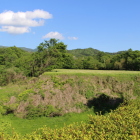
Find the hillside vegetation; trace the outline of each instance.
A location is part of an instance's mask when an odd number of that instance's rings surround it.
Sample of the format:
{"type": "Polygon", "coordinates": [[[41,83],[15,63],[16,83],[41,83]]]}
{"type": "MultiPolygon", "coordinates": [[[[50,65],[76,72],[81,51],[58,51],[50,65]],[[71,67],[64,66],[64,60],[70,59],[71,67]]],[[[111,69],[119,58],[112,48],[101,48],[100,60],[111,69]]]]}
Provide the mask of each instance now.
{"type": "Polygon", "coordinates": [[[25,79],[25,77],[36,77],[42,74],[47,71],[50,71],[54,69],[81,69],[102,70],[128,70],[139,71],[140,69],[140,51],[136,50],[137,51],[134,51],[130,49],[119,53],[119,52],[113,55],[109,53],[102,52],[91,48],[85,49],[80,49],[68,51],[67,49],[67,45],[55,39],[50,39],[49,41],[45,41],[39,44],[39,45],[36,52],[28,52],[19,48],[15,47],[16,46],[12,47],[0,48],[0,85],[2,86],[8,84],[8,83],[17,81],[19,79],[25,79]]]}
{"type": "Polygon", "coordinates": [[[140,86],[139,85],[140,80],[140,76],[139,72],[122,72],[124,71],[117,72],[113,71],[110,73],[103,71],[91,71],[93,70],[83,71],[73,70],[67,74],[67,70],[55,70],[56,72],[45,73],[37,78],[33,78],[22,81],[22,80],[13,85],[11,84],[8,86],[0,88],[1,94],[1,112],[4,116],[4,114],[9,114],[13,113],[15,116],[23,118],[31,118],[43,116],[60,116],[66,113],[72,112],[76,112],[80,113],[93,106],[95,111],[102,111],[102,113],[108,112],[110,109],[114,109],[121,103],[125,100],[135,99],[139,97],[140,86]]]}
{"type": "Polygon", "coordinates": [[[61,139],[59,140],[68,139],[84,140],[97,139],[106,139],[110,140],[115,139],[121,139],[128,140],[140,138],[140,104],[139,106],[140,98],[140,51],[132,51],[131,49],[117,54],[112,54],[96,51],[91,57],[90,53],[91,49],[89,48],[88,52],[80,50],[81,52],[79,56],[75,53],[71,54],[66,50],[66,46],[63,42],[59,42],[55,39],[51,39],[40,44],[37,48],[37,52],[28,52],[16,47],[0,48],[0,139],[9,140],[7,139],[17,140],[21,139],[26,140],[38,140],[42,139],[46,140],[61,139]],[[75,124],[68,125],[70,122],[75,122],[75,124]],[[88,114],[92,114],[87,120],[88,114]],[[70,121],[67,119],[69,118],[74,119],[70,121]],[[79,116],[78,120],[75,116],[79,116]],[[31,124],[32,128],[28,125],[31,124]],[[58,126],[54,127],[57,123],[58,126]],[[41,124],[47,125],[47,127],[41,124]]]}
{"type": "MultiPolygon", "coordinates": [[[[14,116],[26,119],[32,119],[44,117],[51,117],[62,116],[65,114],[72,112],[78,113],[90,110],[98,114],[94,116],[90,116],[90,120],[87,122],[79,123],[65,126],[61,128],[51,129],[45,126],[39,129],[34,132],[27,135],[22,135],[13,130],[11,124],[6,121],[0,121],[1,125],[1,138],[8,139],[35,139],[77,139],[81,140],[92,139],[136,139],[140,137],[139,129],[140,125],[138,120],[139,120],[140,109],[139,105],[140,79],[140,72],[124,71],[83,70],[71,70],[57,69],[51,72],[47,72],[37,78],[37,77],[32,78],[19,81],[14,84],[10,84],[0,88],[0,95],[1,103],[0,110],[2,117],[9,114],[13,114],[14,116]],[[115,112],[110,110],[116,109],[118,108],[115,112]],[[113,135],[115,131],[116,135],[113,135]]],[[[35,124],[41,127],[38,123],[35,124]]],[[[65,120],[65,115],[63,119],[65,120]]],[[[21,129],[19,124],[19,129],[21,129]]],[[[40,122],[39,120],[36,122],[40,122]]],[[[79,120],[75,120],[76,122],[79,120]]]]}

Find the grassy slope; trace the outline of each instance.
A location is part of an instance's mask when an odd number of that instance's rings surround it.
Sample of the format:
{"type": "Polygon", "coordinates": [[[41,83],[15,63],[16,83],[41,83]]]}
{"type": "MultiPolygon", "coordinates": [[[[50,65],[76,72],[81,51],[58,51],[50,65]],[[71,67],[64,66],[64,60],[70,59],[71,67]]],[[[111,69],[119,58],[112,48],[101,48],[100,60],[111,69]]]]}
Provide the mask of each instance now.
{"type": "MultiPolygon", "coordinates": [[[[62,117],[50,118],[41,117],[43,118],[37,118],[33,120],[29,120],[17,118],[12,116],[13,115],[7,116],[3,116],[5,117],[0,118],[0,123],[4,122],[8,122],[11,123],[12,127],[14,127],[17,132],[22,134],[29,133],[34,130],[45,125],[50,126],[48,127],[54,128],[55,126],[56,125],[60,127],[61,127],[65,124],[69,124],[75,122],[86,121],[88,118],[88,114],[93,114],[93,112],[85,112],[87,113],[75,114],[67,115],[62,117]]],[[[78,75],[87,75],[106,76],[113,76],[121,78],[122,80],[126,80],[123,78],[129,79],[130,81],[131,77],[140,76],[140,72],[138,71],[112,71],[94,70],[68,70],[60,69],[59,70],[55,70],[52,72],[48,72],[43,74],[46,75],[59,75],[63,74],[78,75]]],[[[9,97],[25,90],[27,86],[25,85],[12,85],[12,84],[5,87],[2,87],[0,90],[0,99],[5,100],[9,97]]]]}

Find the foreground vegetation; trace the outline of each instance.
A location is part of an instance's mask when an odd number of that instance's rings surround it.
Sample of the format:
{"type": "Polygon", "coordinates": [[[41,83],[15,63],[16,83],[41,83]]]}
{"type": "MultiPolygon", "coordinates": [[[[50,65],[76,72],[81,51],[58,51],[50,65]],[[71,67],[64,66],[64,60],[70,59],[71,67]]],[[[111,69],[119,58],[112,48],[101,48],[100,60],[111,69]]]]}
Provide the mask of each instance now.
{"type": "Polygon", "coordinates": [[[77,123],[57,129],[51,129],[45,126],[33,132],[33,133],[22,136],[13,131],[12,135],[9,135],[3,132],[6,128],[1,128],[1,132],[0,136],[2,140],[3,139],[9,140],[7,139],[17,140],[21,139],[22,140],[42,140],[64,140],[68,139],[81,140],[90,140],[94,139],[101,140],[107,139],[108,140],[116,139],[133,140],[138,140],[140,137],[140,111],[140,107],[139,100],[135,100],[127,102],[121,105],[117,110],[113,111],[106,115],[101,115],[99,114],[95,116],[89,116],[90,120],[86,123],[76,124],[77,123]]]}

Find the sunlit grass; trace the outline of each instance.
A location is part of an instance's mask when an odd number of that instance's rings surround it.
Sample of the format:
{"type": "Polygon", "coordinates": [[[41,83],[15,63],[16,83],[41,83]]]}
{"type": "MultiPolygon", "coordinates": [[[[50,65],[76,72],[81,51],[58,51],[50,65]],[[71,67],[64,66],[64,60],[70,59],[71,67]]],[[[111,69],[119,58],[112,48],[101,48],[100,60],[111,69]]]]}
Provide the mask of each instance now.
{"type": "MultiPolygon", "coordinates": [[[[39,117],[31,120],[18,118],[12,115],[5,116],[1,116],[0,119],[0,123],[3,122],[9,122],[7,123],[11,124],[11,129],[14,128],[14,130],[18,133],[23,135],[29,133],[30,133],[38,129],[39,128],[43,127],[44,125],[48,127],[53,129],[56,128],[60,128],[65,126],[66,125],[72,124],[76,122],[80,124],[82,122],[87,122],[89,119],[88,115],[94,115],[93,111],[91,110],[86,112],[80,113],[69,113],[63,116],[57,117],[39,117]]],[[[12,131],[8,129],[7,128],[7,133],[9,133],[12,131]]]]}
{"type": "Polygon", "coordinates": [[[8,98],[9,97],[17,95],[21,92],[25,90],[25,85],[11,84],[9,84],[9,85],[1,87],[0,88],[0,100],[4,100],[8,98]]]}
{"type": "Polygon", "coordinates": [[[114,74],[112,75],[117,74],[136,74],[140,75],[140,71],[132,71],[118,70],[88,70],[74,69],[54,69],[56,70],[52,70],[52,72],[46,72],[45,74],[57,73],[62,74],[75,74],[79,73],[88,74],[106,74],[104,75],[108,74],[112,74],[110,75],[114,74]]]}
{"type": "Polygon", "coordinates": [[[64,75],[62,74],[66,75],[70,75],[83,76],[100,76],[102,77],[106,76],[119,78],[121,80],[132,80],[133,78],[133,81],[135,77],[140,76],[140,71],[133,71],[117,70],[89,70],[73,69],[55,69],[50,72],[46,72],[42,75],[64,75]]]}

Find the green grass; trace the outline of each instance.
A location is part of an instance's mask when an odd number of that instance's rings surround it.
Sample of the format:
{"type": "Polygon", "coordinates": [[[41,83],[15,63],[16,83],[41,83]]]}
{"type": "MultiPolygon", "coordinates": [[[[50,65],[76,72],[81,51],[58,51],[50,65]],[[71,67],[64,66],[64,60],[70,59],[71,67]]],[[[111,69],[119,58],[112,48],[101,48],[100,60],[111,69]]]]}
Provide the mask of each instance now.
{"type": "Polygon", "coordinates": [[[19,93],[24,91],[26,86],[27,85],[21,85],[13,84],[9,84],[9,85],[1,87],[0,88],[0,100],[4,100],[3,101],[8,99],[9,97],[18,95],[19,93]]]}
{"type": "Polygon", "coordinates": [[[123,77],[130,79],[135,76],[140,76],[140,71],[133,71],[117,70],[88,70],[72,69],[54,69],[56,70],[52,70],[51,72],[46,72],[42,75],[64,75],[62,74],[67,75],[74,75],[81,76],[85,75],[86,77],[86,75],[95,76],[107,76],[120,77],[118,78],[123,79],[123,77]]]}
{"type": "Polygon", "coordinates": [[[51,72],[47,72],[48,74],[53,73],[67,74],[72,73],[73,74],[77,73],[92,74],[100,74],[107,75],[110,74],[108,75],[112,74],[110,75],[114,74],[112,75],[117,74],[136,74],[140,75],[140,71],[132,71],[118,70],[87,70],[73,69],[56,69],[51,72]]]}
{"type": "Polygon", "coordinates": [[[75,76],[73,75],[78,76],[91,76],[106,77],[114,77],[121,81],[131,81],[136,79],[136,77],[140,77],[140,71],[133,71],[117,70],[89,70],[73,69],[55,69],[50,72],[46,72],[42,75],[70,75],[75,76]]]}
{"type": "Polygon", "coordinates": [[[4,116],[3,115],[0,119],[0,124],[4,122],[7,123],[7,122],[11,125],[11,129],[7,129],[7,133],[12,133],[12,129],[13,127],[15,131],[20,134],[23,135],[30,133],[38,129],[39,128],[43,127],[44,125],[48,127],[53,129],[56,128],[60,128],[65,126],[76,122],[80,124],[82,122],[87,122],[88,120],[88,115],[94,115],[93,111],[91,109],[90,111],[81,113],[70,113],[63,116],[57,117],[43,117],[37,118],[30,120],[18,118],[12,115],[4,116]]]}

